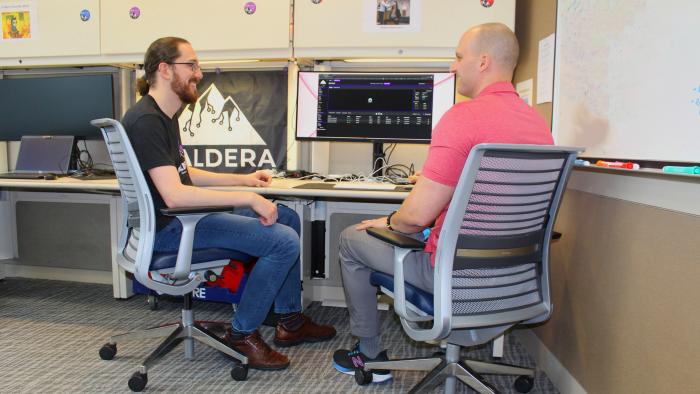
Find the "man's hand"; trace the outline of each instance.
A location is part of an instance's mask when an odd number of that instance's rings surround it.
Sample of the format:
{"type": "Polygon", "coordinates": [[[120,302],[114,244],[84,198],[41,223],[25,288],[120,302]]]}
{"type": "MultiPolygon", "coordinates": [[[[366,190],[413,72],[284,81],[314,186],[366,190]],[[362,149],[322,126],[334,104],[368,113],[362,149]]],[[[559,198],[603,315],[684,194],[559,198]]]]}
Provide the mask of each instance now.
{"type": "Polygon", "coordinates": [[[387,228],[387,217],[383,217],[379,218],[366,220],[364,220],[354,228],[358,231],[366,230],[368,228],[387,228]]]}
{"type": "Polygon", "coordinates": [[[278,214],[277,205],[273,203],[259,195],[255,195],[254,199],[251,205],[251,209],[257,213],[262,224],[266,226],[272,225],[277,222],[278,214]]]}
{"type": "Polygon", "coordinates": [[[258,187],[265,187],[270,185],[272,180],[271,175],[267,171],[263,170],[259,170],[253,173],[245,175],[243,179],[245,186],[258,187]]]}
{"type": "Polygon", "coordinates": [[[409,183],[414,184],[416,183],[421,174],[421,171],[416,171],[413,175],[409,175],[408,179],[409,183]]]}

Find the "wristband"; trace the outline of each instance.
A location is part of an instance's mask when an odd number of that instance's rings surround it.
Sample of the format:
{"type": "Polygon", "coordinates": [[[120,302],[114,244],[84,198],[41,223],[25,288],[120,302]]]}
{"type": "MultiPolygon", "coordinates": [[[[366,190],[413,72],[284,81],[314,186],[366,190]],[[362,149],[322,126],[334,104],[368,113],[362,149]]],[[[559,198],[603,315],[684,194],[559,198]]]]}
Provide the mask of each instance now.
{"type": "Polygon", "coordinates": [[[394,231],[394,230],[391,225],[391,220],[392,216],[398,212],[399,211],[392,211],[387,217],[386,224],[388,229],[392,231],[394,231]]]}

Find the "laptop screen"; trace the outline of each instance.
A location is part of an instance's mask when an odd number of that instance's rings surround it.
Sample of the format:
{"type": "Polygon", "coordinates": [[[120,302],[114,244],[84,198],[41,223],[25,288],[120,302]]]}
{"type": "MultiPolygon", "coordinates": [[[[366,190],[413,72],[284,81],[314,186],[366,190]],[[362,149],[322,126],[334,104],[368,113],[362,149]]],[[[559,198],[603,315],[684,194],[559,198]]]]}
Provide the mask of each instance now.
{"type": "Polygon", "coordinates": [[[58,174],[66,174],[69,169],[74,140],[74,136],[23,136],[21,142],[16,165],[15,172],[48,172],[58,174]]]}

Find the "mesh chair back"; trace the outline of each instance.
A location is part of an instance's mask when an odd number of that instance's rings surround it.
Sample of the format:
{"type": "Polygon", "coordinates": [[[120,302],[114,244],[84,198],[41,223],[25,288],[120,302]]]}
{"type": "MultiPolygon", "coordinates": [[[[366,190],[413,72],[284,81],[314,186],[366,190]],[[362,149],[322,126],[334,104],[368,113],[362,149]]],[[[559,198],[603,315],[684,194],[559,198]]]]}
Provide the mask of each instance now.
{"type": "Polygon", "coordinates": [[[119,185],[125,208],[125,231],[120,238],[120,257],[125,260],[121,265],[131,272],[143,274],[147,275],[148,267],[152,254],[152,240],[155,229],[152,199],[142,172],[123,126],[118,121],[111,119],[98,119],[91,122],[95,127],[100,127],[110,156],[119,185]],[[137,261],[142,257],[147,260],[140,270],[137,261]]]}
{"type": "Polygon", "coordinates": [[[552,225],[569,172],[578,149],[524,145],[483,144],[473,148],[455,192],[439,239],[436,260],[444,277],[436,291],[450,291],[439,298],[452,300],[449,312],[455,322],[460,317],[469,317],[461,321],[467,325],[477,320],[498,323],[528,319],[550,311],[547,261],[552,225]]]}

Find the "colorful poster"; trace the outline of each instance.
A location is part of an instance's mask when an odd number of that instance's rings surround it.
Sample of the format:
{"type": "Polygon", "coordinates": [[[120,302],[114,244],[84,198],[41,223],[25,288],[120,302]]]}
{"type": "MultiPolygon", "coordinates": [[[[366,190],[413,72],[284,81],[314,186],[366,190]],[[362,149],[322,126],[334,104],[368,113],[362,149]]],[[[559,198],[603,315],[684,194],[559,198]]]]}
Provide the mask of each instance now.
{"type": "Polygon", "coordinates": [[[36,22],[36,1],[25,1],[23,2],[12,2],[0,4],[0,20],[2,32],[1,40],[28,40],[36,38],[37,23],[36,22]]]}
{"type": "Polygon", "coordinates": [[[364,21],[363,31],[368,32],[420,32],[421,0],[365,0],[364,21]]]}

